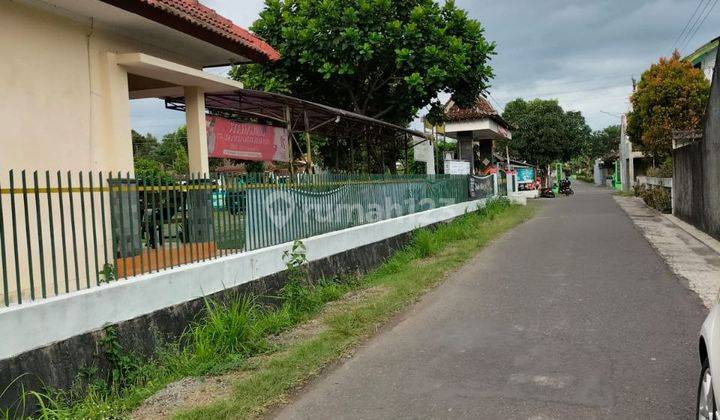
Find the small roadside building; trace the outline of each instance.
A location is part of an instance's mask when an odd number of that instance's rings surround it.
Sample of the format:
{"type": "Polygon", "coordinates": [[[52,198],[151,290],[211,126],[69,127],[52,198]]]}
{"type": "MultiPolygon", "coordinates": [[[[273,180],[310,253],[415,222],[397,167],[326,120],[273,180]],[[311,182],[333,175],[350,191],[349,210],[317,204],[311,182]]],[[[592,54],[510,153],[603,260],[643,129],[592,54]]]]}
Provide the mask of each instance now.
{"type": "Polygon", "coordinates": [[[19,0],[0,2],[0,53],[3,63],[0,67],[0,126],[4,127],[0,141],[0,169],[53,169],[133,172],[133,151],[131,142],[130,103],[133,99],[175,97],[185,97],[190,171],[208,172],[205,107],[205,94],[241,89],[241,83],[202,71],[206,68],[233,64],[270,62],[279,58],[279,53],[262,40],[195,0],[19,0]]]}
{"type": "Polygon", "coordinates": [[[484,97],[478,97],[474,105],[468,108],[460,108],[452,99],[445,105],[445,122],[444,131],[446,136],[455,139],[458,145],[458,159],[469,163],[470,171],[474,174],[479,174],[494,163],[493,151],[495,140],[508,140],[512,138],[511,125],[506,121],[502,117],[484,97]]]}

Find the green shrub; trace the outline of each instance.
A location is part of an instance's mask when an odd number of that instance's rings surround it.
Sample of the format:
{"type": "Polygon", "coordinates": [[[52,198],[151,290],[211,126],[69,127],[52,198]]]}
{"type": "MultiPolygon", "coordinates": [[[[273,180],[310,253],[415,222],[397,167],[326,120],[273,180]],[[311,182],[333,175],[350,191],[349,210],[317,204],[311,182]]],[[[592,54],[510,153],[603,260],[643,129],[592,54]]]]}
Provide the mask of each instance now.
{"type": "Polygon", "coordinates": [[[211,300],[206,300],[205,315],[201,321],[192,325],[187,332],[186,337],[195,356],[201,361],[209,361],[220,356],[235,354],[247,355],[259,352],[266,347],[266,342],[263,338],[257,322],[261,317],[262,311],[253,298],[248,295],[232,300],[227,304],[211,300]]]}
{"type": "Polygon", "coordinates": [[[673,177],[673,163],[672,158],[668,158],[662,162],[662,164],[658,167],[652,167],[647,170],[646,175],[650,177],[665,178],[669,178],[673,177]]]}
{"type": "Polygon", "coordinates": [[[659,186],[651,186],[641,185],[635,188],[636,195],[642,198],[647,205],[663,213],[670,213],[672,209],[672,203],[669,189],[659,186]]]}
{"type": "Polygon", "coordinates": [[[578,174],[576,178],[581,181],[583,181],[589,183],[594,183],[594,179],[591,173],[590,175],[584,174],[578,174]]]}
{"type": "Polygon", "coordinates": [[[439,244],[435,235],[433,235],[431,231],[426,229],[421,229],[414,234],[412,243],[411,244],[411,249],[418,258],[425,258],[435,254],[439,248],[440,244],[439,244]]]}

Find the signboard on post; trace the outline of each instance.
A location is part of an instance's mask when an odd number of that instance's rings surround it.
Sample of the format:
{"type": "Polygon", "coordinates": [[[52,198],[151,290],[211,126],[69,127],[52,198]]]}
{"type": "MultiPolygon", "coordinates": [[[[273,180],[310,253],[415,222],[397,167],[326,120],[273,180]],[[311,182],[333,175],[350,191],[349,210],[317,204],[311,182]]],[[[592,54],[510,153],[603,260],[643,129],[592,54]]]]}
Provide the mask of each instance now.
{"type": "Polygon", "coordinates": [[[444,160],[444,173],[454,175],[469,175],[471,172],[470,166],[470,162],[461,160],[444,160]]]}
{"type": "Polygon", "coordinates": [[[527,183],[531,183],[535,182],[535,169],[531,167],[516,167],[517,175],[517,183],[520,184],[527,183]]]}
{"type": "Polygon", "coordinates": [[[287,129],[283,128],[251,123],[243,123],[216,116],[207,115],[207,130],[208,152],[209,157],[238,159],[254,161],[280,161],[285,162],[289,161],[287,129]]]}

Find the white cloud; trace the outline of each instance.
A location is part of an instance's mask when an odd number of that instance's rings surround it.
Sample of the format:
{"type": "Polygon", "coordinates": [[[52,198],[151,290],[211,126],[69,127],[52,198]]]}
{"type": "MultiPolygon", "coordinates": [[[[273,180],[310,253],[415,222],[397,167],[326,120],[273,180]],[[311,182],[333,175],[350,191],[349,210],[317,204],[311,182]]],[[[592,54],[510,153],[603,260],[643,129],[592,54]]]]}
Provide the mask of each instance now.
{"type": "MultiPolygon", "coordinates": [[[[582,111],[590,125],[596,130],[615,123],[617,119],[600,111],[619,114],[627,109],[627,98],[631,90],[630,76],[637,77],[660,56],[670,54],[673,43],[697,5],[696,0],[458,0],[457,4],[485,26],[487,39],[498,42],[497,53],[490,62],[496,74],[490,93],[503,104],[516,97],[557,97],[563,107],[582,111]]],[[[149,131],[159,135],[173,130],[181,113],[165,110],[160,102],[133,105],[133,127],[143,132],[149,131]]],[[[201,0],[205,4],[244,27],[250,26],[264,6],[263,0],[201,0]]],[[[687,53],[720,34],[720,6],[708,18],[682,53],[687,53]]]]}

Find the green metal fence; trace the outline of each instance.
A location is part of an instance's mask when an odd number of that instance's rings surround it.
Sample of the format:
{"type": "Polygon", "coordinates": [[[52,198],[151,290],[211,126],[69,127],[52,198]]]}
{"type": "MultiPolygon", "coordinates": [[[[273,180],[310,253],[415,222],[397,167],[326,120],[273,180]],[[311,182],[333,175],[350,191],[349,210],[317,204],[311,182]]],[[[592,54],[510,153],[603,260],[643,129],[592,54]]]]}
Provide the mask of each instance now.
{"type": "Polygon", "coordinates": [[[275,185],[269,188],[248,188],[248,209],[245,221],[248,249],[260,248],[333,231],[405,215],[468,200],[468,176],[439,175],[429,176],[383,175],[304,175],[296,178],[295,182],[275,185]]]}
{"type": "MultiPolygon", "coordinates": [[[[292,178],[265,174],[234,176],[197,174],[175,179],[165,178],[135,179],[130,174],[95,172],[10,171],[0,175],[0,306],[20,304],[88,288],[142,274],[166,270],[197,261],[203,261],[412,213],[469,200],[469,180],[467,176],[365,175],[297,175],[292,178]]],[[[492,195],[491,185],[480,181],[481,197],[492,195]]]]}

